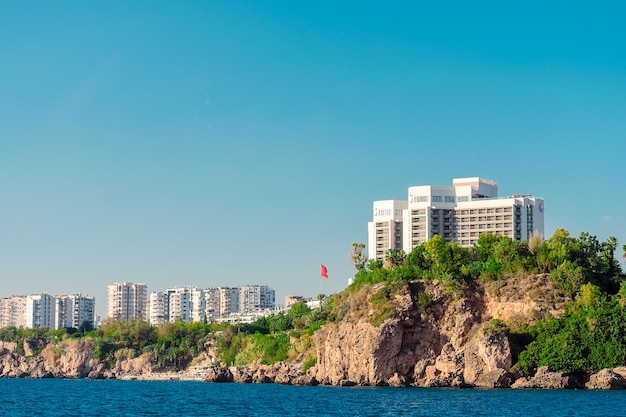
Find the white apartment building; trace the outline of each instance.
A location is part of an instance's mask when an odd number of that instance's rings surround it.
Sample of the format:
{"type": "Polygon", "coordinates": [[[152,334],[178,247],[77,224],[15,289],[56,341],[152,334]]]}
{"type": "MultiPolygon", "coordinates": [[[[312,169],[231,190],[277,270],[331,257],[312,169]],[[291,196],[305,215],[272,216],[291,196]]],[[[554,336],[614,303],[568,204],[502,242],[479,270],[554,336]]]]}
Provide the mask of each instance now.
{"type": "Polygon", "coordinates": [[[13,295],[11,296],[0,298],[0,327],[6,327],[10,326],[19,327],[25,327],[26,307],[26,300],[27,296],[23,295],[13,295]]]}
{"type": "Polygon", "coordinates": [[[239,313],[239,287],[218,287],[217,289],[219,296],[218,300],[219,304],[217,311],[218,311],[218,319],[231,314],[239,313]]]}
{"type": "Polygon", "coordinates": [[[107,314],[109,318],[116,320],[148,320],[147,310],[148,298],[146,284],[142,283],[133,283],[127,282],[119,283],[117,282],[107,286],[107,314]]]}
{"type": "Polygon", "coordinates": [[[61,328],[80,328],[84,323],[88,323],[95,328],[96,324],[96,317],[95,298],[90,295],[83,295],[80,293],[65,295],[55,295],[55,312],[54,327],[58,329],[61,328]]]}
{"type": "Polygon", "coordinates": [[[384,259],[388,249],[398,249],[398,239],[402,241],[401,249],[408,253],[417,246],[438,235],[447,241],[455,241],[465,247],[471,247],[476,243],[480,235],[486,233],[507,236],[514,240],[526,240],[534,234],[544,235],[544,200],[528,194],[518,194],[506,197],[498,197],[498,184],[493,181],[477,177],[453,179],[453,186],[435,186],[429,185],[408,187],[408,201],[388,200],[374,202],[373,221],[368,223],[368,258],[373,259],[384,259]]]}
{"type": "Polygon", "coordinates": [[[239,288],[239,313],[246,313],[258,310],[275,309],[275,291],[268,286],[258,285],[247,285],[239,288]]]}
{"type": "Polygon", "coordinates": [[[41,327],[50,328],[54,328],[55,304],[55,300],[53,296],[46,293],[39,293],[38,294],[28,295],[26,298],[25,315],[25,320],[24,327],[31,328],[37,328],[41,327]]]}
{"type": "Polygon", "coordinates": [[[150,295],[148,312],[150,324],[155,325],[165,323],[169,321],[169,314],[168,297],[167,293],[163,292],[152,292],[150,295]]]}
{"type": "Polygon", "coordinates": [[[204,290],[193,287],[172,287],[163,292],[153,292],[150,297],[149,313],[150,323],[154,325],[169,322],[173,322],[178,319],[184,322],[200,322],[204,321],[206,308],[205,301],[205,294],[204,290]]]}

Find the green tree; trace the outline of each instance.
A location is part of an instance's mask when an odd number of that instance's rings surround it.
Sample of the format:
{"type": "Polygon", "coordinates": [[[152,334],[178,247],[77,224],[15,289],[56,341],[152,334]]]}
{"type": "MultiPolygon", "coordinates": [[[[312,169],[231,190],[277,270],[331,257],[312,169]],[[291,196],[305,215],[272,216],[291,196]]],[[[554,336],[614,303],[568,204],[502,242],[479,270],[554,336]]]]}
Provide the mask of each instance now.
{"type": "Polygon", "coordinates": [[[352,248],[350,254],[350,258],[354,266],[357,271],[361,271],[365,269],[365,265],[367,261],[367,257],[364,253],[365,245],[364,243],[352,243],[352,248]]]}

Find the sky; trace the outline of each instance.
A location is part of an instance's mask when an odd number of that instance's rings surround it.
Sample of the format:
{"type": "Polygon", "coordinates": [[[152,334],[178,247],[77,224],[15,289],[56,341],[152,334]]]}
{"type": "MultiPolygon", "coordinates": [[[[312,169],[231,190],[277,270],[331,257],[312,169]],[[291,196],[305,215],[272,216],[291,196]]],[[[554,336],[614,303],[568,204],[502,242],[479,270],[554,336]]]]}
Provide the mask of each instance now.
{"type": "Polygon", "coordinates": [[[348,258],[352,242],[366,242],[373,200],[406,199],[409,185],[451,185],[453,178],[478,176],[498,181],[500,196],[526,192],[545,199],[545,235],[565,227],[574,237],[585,231],[603,240],[612,235],[626,245],[626,195],[623,191],[626,142],[626,6],[621,2],[580,2],[262,1],[6,1],[0,3],[0,296],[45,291],[52,294],[79,292],[96,296],[98,314],[106,316],[106,286],[116,281],[145,282],[150,292],[183,285],[205,287],[256,284],[274,287],[279,305],[287,294],[308,296],[341,291],[355,271],[348,258]],[[319,279],[320,262],[328,267],[329,279],[319,279]]]}

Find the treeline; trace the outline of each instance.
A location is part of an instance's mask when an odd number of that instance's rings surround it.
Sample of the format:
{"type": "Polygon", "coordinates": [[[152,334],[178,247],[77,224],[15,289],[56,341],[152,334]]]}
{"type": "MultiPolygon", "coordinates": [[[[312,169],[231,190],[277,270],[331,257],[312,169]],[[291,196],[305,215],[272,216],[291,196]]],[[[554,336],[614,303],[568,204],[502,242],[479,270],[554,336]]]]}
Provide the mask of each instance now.
{"type": "Polygon", "coordinates": [[[152,326],[147,322],[139,320],[121,320],[115,321],[109,320],[101,324],[97,329],[89,331],[82,331],[72,328],[53,329],[45,328],[22,328],[10,327],[0,328],[0,340],[16,343],[15,353],[25,355],[24,343],[31,344],[37,349],[31,349],[34,355],[38,354],[46,343],[60,343],[69,338],[78,339],[87,338],[91,339],[94,350],[94,357],[112,368],[118,360],[134,358],[142,354],[149,354],[157,369],[181,369],[187,366],[194,357],[207,350],[211,343],[229,325],[225,324],[186,323],[179,321],[152,326]],[[43,345],[35,342],[46,341],[43,345]]]}
{"type": "MultiPolygon", "coordinates": [[[[38,354],[45,344],[38,344],[33,342],[61,343],[68,338],[89,338],[92,342],[95,358],[107,364],[112,369],[118,361],[137,357],[142,354],[150,355],[156,369],[182,369],[189,365],[195,357],[212,347],[222,363],[229,365],[245,365],[257,360],[269,364],[305,355],[312,345],[311,335],[326,322],[332,303],[332,297],[320,301],[323,307],[311,309],[303,302],[295,303],[286,314],[278,313],[263,317],[251,324],[201,323],[184,323],[180,321],[152,326],[147,322],[139,320],[107,320],[94,330],[87,331],[70,328],[61,329],[8,327],[0,329],[0,340],[16,343],[15,353],[25,355],[24,343],[33,343],[33,354],[38,354]]],[[[311,356],[307,358],[310,367],[313,363],[311,356]]]]}
{"type": "MultiPolygon", "coordinates": [[[[371,284],[380,282],[409,281],[419,279],[444,281],[451,289],[462,289],[475,282],[494,283],[525,274],[548,273],[550,281],[570,295],[575,295],[583,284],[592,283],[605,292],[612,294],[617,292],[624,277],[619,261],[615,256],[617,241],[613,236],[602,242],[588,233],[583,233],[577,238],[571,237],[568,231],[558,228],[551,238],[545,239],[539,236],[534,236],[528,241],[514,241],[508,237],[485,234],[481,235],[473,247],[462,247],[454,242],[447,242],[437,235],[407,254],[402,251],[388,250],[385,260],[373,260],[365,261],[359,253],[353,256],[357,270],[353,286],[358,287],[367,283],[371,284]]],[[[354,250],[362,250],[362,246],[354,244],[354,250]]]]}
{"type": "Polygon", "coordinates": [[[157,369],[183,369],[197,356],[208,349],[222,331],[227,328],[227,324],[186,323],[179,321],[152,326],[147,322],[139,320],[126,321],[118,320],[116,321],[107,321],[88,335],[93,339],[95,357],[112,367],[119,360],[133,358],[141,354],[150,354],[157,369]]]}

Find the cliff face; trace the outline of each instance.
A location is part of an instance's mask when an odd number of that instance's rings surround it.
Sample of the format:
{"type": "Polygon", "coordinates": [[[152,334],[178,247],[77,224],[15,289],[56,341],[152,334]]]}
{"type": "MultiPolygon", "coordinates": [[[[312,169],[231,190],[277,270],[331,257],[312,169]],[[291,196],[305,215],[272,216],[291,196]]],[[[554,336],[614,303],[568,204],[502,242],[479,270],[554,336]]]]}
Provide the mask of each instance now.
{"type": "Polygon", "coordinates": [[[309,371],[320,383],[336,385],[381,385],[458,386],[471,385],[489,387],[510,386],[512,378],[507,372],[513,364],[513,350],[510,342],[505,335],[482,330],[493,317],[508,321],[532,322],[549,311],[558,313],[559,305],[541,305],[527,298],[528,289],[534,285],[546,285],[545,276],[537,276],[528,280],[524,287],[513,290],[504,288],[487,295],[481,290],[467,291],[464,295],[455,297],[446,293],[441,285],[431,282],[412,283],[408,288],[390,300],[395,309],[392,315],[379,326],[371,324],[377,312],[372,306],[371,298],[384,284],[362,289],[345,300],[350,307],[340,321],[326,325],[315,334],[317,349],[317,365],[309,371]],[[416,301],[420,295],[429,302],[418,308],[416,301]]]}
{"type": "Polygon", "coordinates": [[[15,353],[15,343],[0,343],[0,377],[29,377],[40,378],[51,377],[74,378],[83,378],[95,373],[104,372],[104,365],[93,359],[93,350],[90,340],[68,340],[61,343],[44,345],[40,340],[35,348],[42,349],[40,354],[33,356],[33,346],[25,341],[24,346],[26,356],[22,356],[15,353]]]}

